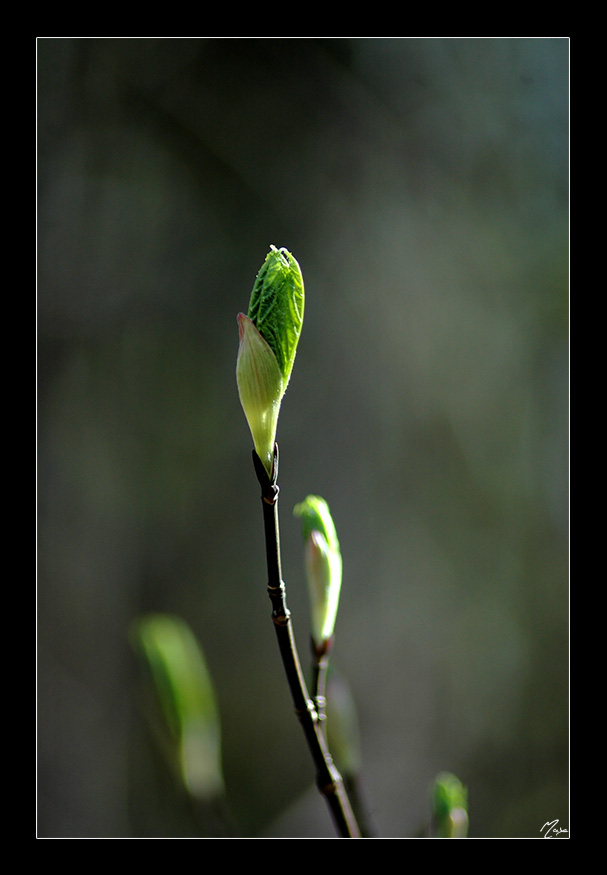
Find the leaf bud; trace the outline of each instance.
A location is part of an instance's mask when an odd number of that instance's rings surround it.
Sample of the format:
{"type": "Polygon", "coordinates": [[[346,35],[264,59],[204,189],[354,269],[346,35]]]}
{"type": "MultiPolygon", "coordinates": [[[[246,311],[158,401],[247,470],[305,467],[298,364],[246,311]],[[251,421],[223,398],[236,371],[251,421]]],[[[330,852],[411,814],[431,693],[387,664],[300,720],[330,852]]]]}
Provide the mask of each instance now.
{"type": "Polygon", "coordinates": [[[294,508],[294,514],[301,518],[304,543],[304,557],[311,612],[312,637],[317,648],[321,649],[329,642],[333,635],[339,602],[342,578],[342,557],[335,527],[327,502],[319,496],[310,495],[294,508]]]}
{"type": "Polygon", "coordinates": [[[273,454],[280,405],[290,378],[303,321],[304,305],[304,287],[300,268],[294,257],[285,249],[272,246],[256,278],[252,291],[247,315],[238,314],[239,346],[236,371],[239,396],[254,441],[255,449],[270,477],[272,472],[273,454]]]}

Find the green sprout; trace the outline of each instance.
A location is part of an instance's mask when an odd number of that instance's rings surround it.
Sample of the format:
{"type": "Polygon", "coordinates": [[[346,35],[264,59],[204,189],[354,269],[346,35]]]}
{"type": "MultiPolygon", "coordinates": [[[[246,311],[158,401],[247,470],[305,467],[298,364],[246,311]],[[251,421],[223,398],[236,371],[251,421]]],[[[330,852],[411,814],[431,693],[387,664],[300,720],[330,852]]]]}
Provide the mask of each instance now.
{"type": "Polygon", "coordinates": [[[239,344],[236,373],[239,396],[253,439],[256,452],[271,478],[278,417],[281,403],[289,381],[303,322],[304,308],[304,286],[300,268],[294,257],[284,248],[271,247],[253,285],[247,314],[238,314],[239,344]]]}

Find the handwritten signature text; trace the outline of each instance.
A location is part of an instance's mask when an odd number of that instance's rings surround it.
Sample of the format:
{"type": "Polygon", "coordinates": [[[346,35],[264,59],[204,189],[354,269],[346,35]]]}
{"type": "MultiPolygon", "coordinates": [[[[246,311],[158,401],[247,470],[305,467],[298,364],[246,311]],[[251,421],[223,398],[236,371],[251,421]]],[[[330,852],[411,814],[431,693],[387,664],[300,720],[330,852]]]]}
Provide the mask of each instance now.
{"type": "Polygon", "coordinates": [[[554,838],[559,837],[561,834],[569,832],[566,828],[562,828],[558,826],[560,820],[556,819],[554,821],[548,822],[544,824],[540,831],[544,838],[554,838]]]}

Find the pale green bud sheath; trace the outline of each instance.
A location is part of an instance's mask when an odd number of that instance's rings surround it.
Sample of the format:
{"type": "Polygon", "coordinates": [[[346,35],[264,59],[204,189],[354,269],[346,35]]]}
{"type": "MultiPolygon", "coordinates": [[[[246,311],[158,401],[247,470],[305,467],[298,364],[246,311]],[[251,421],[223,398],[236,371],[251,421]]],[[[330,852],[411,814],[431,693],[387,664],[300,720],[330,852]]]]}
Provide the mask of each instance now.
{"type": "Polygon", "coordinates": [[[334,622],[333,612],[329,608],[328,602],[330,597],[332,574],[331,552],[325,538],[320,532],[312,530],[305,543],[304,554],[305,569],[309,592],[311,616],[311,630],[313,639],[317,646],[330,638],[333,632],[334,622]]]}
{"type": "Polygon", "coordinates": [[[335,527],[327,502],[319,496],[310,495],[294,508],[294,515],[301,517],[304,542],[304,555],[311,610],[312,637],[316,646],[319,650],[326,646],[333,636],[339,602],[342,579],[342,557],[335,527]]]}
{"type": "Polygon", "coordinates": [[[239,313],[238,318],[240,340],[237,361],[237,382],[240,400],[248,422],[256,452],[271,477],[274,444],[281,401],[284,393],[284,383],[276,357],[249,317],[239,313]]]}
{"type": "Polygon", "coordinates": [[[257,454],[271,478],[274,448],[280,405],[289,381],[303,322],[304,304],[304,289],[301,271],[297,262],[287,250],[272,246],[256,278],[251,295],[247,317],[241,313],[238,318],[240,340],[237,363],[237,381],[240,400],[247,419],[257,454]]]}

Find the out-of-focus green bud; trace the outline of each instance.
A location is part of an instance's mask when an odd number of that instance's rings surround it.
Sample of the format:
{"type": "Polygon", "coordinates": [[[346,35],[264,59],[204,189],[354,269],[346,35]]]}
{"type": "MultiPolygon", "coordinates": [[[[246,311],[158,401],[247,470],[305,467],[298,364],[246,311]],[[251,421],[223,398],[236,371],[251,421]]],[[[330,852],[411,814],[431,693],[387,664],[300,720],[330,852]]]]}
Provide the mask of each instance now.
{"type": "Polygon", "coordinates": [[[468,830],[468,805],[467,790],[456,776],[446,771],[438,775],[432,788],[431,795],[432,816],[434,832],[437,837],[456,838],[466,838],[468,830]]]}
{"type": "Polygon", "coordinates": [[[327,687],[327,733],[329,747],[337,765],[344,778],[353,779],[358,777],[361,770],[362,758],[358,717],[355,703],[350,689],[342,676],[336,673],[334,669],[329,669],[329,675],[327,687]]]}
{"type": "Polygon", "coordinates": [[[284,248],[279,250],[272,246],[257,276],[251,294],[247,316],[241,313],[238,318],[240,340],[237,363],[237,380],[239,395],[252,435],[256,451],[271,477],[274,445],[280,405],[290,378],[303,321],[304,309],[304,287],[300,267],[292,255],[284,248]]]}
{"type": "Polygon", "coordinates": [[[189,792],[198,799],[207,800],[223,795],[224,785],[221,761],[221,738],[219,714],[212,683],[203,653],[194,635],[186,623],[177,617],[161,614],[154,614],[139,619],[133,626],[134,646],[148,666],[159,705],[166,724],[180,775],[189,792]]]}
{"type": "Polygon", "coordinates": [[[318,496],[310,495],[294,508],[294,514],[301,518],[304,543],[304,555],[311,610],[312,636],[316,646],[321,650],[333,635],[339,602],[342,578],[342,557],[335,527],[326,501],[318,496]]]}

